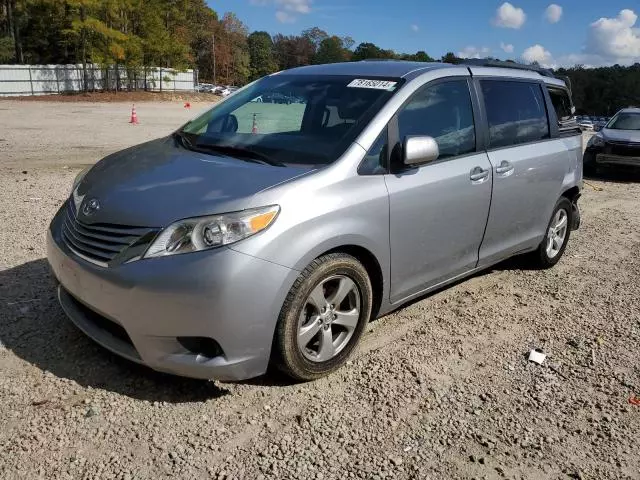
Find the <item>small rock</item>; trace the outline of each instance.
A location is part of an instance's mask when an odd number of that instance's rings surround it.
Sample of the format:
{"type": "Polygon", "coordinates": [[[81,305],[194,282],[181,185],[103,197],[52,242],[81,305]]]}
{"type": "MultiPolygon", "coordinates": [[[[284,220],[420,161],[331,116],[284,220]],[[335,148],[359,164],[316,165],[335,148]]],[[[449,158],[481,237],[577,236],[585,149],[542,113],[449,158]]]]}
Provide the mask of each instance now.
{"type": "Polygon", "coordinates": [[[403,462],[401,458],[399,457],[390,457],[389,459],[392,464],[396,466],[398,466],[402,464],[403,462]]]}
{"type": "Polygon", "coordinates": [[[85,413],[85,417],[88,418],[92,417],[97,416],[100,414],[100,411],[98,407],[93,405],[87,409],[85,413]]]}

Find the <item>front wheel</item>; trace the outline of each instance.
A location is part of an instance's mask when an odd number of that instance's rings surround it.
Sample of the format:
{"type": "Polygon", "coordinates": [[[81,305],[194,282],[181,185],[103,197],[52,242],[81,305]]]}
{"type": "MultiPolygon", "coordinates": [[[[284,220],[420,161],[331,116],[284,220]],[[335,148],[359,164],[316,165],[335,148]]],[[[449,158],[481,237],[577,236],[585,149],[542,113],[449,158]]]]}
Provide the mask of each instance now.
{"type": "Polygon", "coordinates": [[[554,209],[544,238],[536,251],[532,255],[532,259],[536,266],[540,268],[551,268],[559,261],[563,254],[568,243],[573,223],[573,208],[569,198],[561,197],[556,204],[554,209]]]}
{"type": "Polygon", "coordinates": [[[294,284],[285,301],[279,317],[275,335],[272,357],[273,361],[280,370],[295,379],[305,381],[317,379],[337,370],[347,361],[360,339],[371,314],[372,304],[372,287],[366,270],[358,260],[351,256],[343,253],[332,253],[320,257],[312,262],[300,275],[294,284]]]}

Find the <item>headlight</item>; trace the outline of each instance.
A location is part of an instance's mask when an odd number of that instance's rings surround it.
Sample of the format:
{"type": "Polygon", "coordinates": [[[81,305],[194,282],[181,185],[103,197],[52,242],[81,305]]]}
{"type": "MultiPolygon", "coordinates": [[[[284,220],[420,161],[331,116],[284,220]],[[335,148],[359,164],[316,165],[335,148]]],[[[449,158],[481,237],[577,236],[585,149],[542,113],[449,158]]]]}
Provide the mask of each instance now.
{"type": "Polygon", "coordinates": [[[144,258],[158,257],[193,252],[210,249],[234,243],[251,236],[269,227],[278,215],[280,208],[276,205],[239,212],[212,216],[187,219],[176,222],[162,231],[144,254],[144,258]]]}
{"type": "Polygon", "coordinates": [[[73,192],[91,168],[91,166],[88,166],[79,172],[74,179],[71,191],[73,192]]]}
{"type": "Polygon", "coordinates": [[[604,139],[602,135],[598,134],[596,134],[591,137],[588,142],[587,147],[599,147],[604,146],[604,139]]]}

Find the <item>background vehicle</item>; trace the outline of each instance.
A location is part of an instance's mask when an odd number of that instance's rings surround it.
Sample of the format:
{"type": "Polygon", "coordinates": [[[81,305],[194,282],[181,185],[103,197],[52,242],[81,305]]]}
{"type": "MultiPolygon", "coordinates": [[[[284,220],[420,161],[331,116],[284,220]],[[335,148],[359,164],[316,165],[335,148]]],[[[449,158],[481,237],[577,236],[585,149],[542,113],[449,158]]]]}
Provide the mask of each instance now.
{"type": "Polygon", "coordinates": [[[230,89],[228,87],[224,86],[218,86],[213,89],[213,93],[224,97],[229,95],[232,93],[230,89]]]}
{"type": "Polygon", "coordinates": [[[197,92],[206,93],[210,93],[214,90],[214,85],[205,83],[201,83],[195,87],[197,92]]]}
{"type": "Polygon", "coordinates": [[[312,380],[336,370],[349,358],[370,319],[386,313],[419,296],[470,275],[514,255],[529,253],[531,263],[545,269],[557,264],[579,219],[581,133],[571,118],[574,111],[566,84],[546,73],[510,68],[401,62],[356,62],[304,67],[268,76],[231,96],[172,135],[109,156],[78,178],[71,195],[53,219],[48,237],[48,259],[60,284],[59,297],[66,314],[88,335],[117,354],[160,370],[187,376],[236,380],[264,374],[270,361],[295,379],[312,380]],[[301,104],[253,103],[256,98],[304,98],[301,104]]]}
{"type": "Polygon", "coordinates": [[[589,131],[593,131],[594,129],[594,125],[592,120],[588,118],[583,118],[578,120],[578,124],[581,129],[584,130],[589,131]]]}
{"type": "Polygon", "coordinates": [[[595,135],[590,139],[585,150],[583,161],[585,173],[594,174],[598,167],[615,166],[640,167],[640,108],[627,108],[620,111],[595,135]]]}
{"type": "Polygon", "coordinates": [[[273,92],[262,96],[263,101],[268,103],[283,104],[287,104],[287,105],[292,103],[292,98],[285,94],[278,92],[273,92]]]}

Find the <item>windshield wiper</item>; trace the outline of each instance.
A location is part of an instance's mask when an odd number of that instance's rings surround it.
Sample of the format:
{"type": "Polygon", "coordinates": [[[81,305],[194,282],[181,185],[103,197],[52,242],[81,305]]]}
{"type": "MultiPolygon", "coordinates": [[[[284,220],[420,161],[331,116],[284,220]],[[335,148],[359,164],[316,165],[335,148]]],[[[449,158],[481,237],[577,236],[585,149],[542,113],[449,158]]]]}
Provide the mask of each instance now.
{"type": "Polygon", "coordinates": [[[174,133],[174,138],[179,138],[183,146],[189,150],[209,153],[212,151],[234,158],[257,163],[273,166],[283,167],[286,165],[274,160],[265,155],[248,148],[235,146],[208,144],[198,144],[194,145],[185,132],[179,130],[174,133]]]}
{"type": "Polygon", "coordinates": [[[283,167],[286,166],[282,163],[274,160],[265,155],[254,150],[243,147],[223,145],[207,144],[201,144],[191,148],[218,152],[224,155],[244,160],[273,166],[283,167]]]}
{"type": "Polygon", "coordinates": [[[173,135],[174,139],[180,139],[182,145],[186,148],[190,150],[196,150],[193,146],[186,133],[181,130],[177,130],[179,131],[175,131],[173,135]]]}

